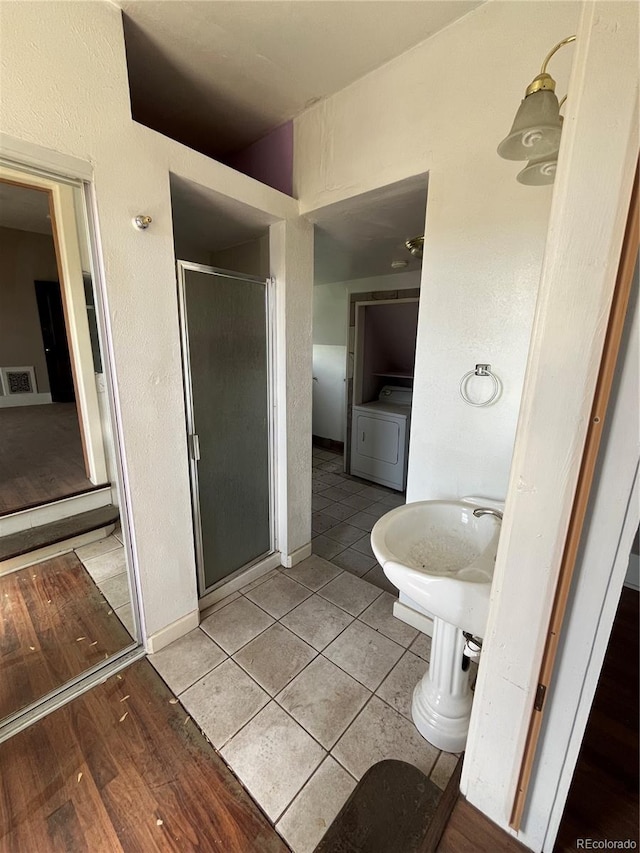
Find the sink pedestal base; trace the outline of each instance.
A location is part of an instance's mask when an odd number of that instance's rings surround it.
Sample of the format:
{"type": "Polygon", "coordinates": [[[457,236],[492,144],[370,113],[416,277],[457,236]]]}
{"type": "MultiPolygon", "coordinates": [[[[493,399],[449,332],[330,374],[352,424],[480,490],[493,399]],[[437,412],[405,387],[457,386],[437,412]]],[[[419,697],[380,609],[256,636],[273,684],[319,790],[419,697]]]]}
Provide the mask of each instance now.
{"type": "Polygon", "coordinates": [[[437,748],[450,752],[460,752],[464,750],[468,731],[472,702],[468,671],[462,670],[463,650],[465,642],[462,630],[438,618],[434,618],[434,626],[431,650],[431,660],[428,670],[414,690],[412,704],[412,718],[420,734],[437,748]]]}

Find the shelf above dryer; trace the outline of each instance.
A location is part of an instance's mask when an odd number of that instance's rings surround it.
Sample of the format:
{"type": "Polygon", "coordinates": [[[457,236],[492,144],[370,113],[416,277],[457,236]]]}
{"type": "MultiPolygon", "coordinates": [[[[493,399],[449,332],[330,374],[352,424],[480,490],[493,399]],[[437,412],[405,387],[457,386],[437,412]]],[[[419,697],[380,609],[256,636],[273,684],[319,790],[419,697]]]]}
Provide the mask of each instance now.
{"type": "Polygon", "coordinates": [[[382,377],[404,379],[409,379],[413,381],[414,377],[413,373],[407,372],[375,372],[371,375],[382,377]]]}

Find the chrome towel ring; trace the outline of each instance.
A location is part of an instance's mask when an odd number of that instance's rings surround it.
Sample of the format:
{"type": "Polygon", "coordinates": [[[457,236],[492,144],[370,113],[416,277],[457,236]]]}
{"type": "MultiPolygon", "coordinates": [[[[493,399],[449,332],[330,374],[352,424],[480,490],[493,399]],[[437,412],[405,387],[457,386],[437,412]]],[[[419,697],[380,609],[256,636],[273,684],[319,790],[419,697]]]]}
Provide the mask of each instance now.
{"type": "Polygon", "coordinates": [[[459,388],[462,399],[468,404],[475,407],[485,407],[493,403],[500,393],[501,387],[499,380],[491,370],[491,364],[476,364],[475,369],[468,372],[461,379],[459,388]],[[479,377],[487,377],[492,380],[493,388],[491,395],[486,400],[479,402],[472,401],[467,394],[466,389],[469,379],[474,376],[479,377]]]}

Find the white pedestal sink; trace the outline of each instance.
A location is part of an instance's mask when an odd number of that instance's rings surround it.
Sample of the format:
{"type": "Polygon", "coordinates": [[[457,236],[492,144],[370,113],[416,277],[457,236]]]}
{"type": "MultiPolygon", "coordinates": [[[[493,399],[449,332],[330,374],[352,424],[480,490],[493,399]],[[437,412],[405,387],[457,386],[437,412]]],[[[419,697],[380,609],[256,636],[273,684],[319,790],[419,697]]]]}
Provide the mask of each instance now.
{"type": "Polygon", "coordinates": [[[476,498],[460,501],[426,501],[407,504],[388,513],[377,522],[371,533],[371,542],[374,553],[387,576],[396,587],[435,617],[429,669],[414,690],[412,706],[413,721],[420,732],[433,746],[451,752],[464,750],[468,729],[472,700],[468,672],[463,669],[464,630],[480,638],[484,635],[488,613],[490,590],[500,530],[500,521],[491,514],[476,518],[472,512],[479,507],[500,508],[501,504],[487,499],[476,498]]]}

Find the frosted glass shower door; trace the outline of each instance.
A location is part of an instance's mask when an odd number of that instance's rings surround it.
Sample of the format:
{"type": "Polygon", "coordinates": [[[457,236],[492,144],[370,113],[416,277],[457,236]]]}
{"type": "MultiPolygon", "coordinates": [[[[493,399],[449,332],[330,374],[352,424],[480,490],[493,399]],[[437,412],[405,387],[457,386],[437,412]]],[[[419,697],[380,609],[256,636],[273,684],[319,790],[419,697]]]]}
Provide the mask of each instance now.
{"type": "Polygon", "coordinates": [[[178,261],[183,357],[195,540],[201,596],[225,579],[273,551],[271,515],[272,501],[270,451],[270,383],[269,282],[226,271],[178,261]]]}

